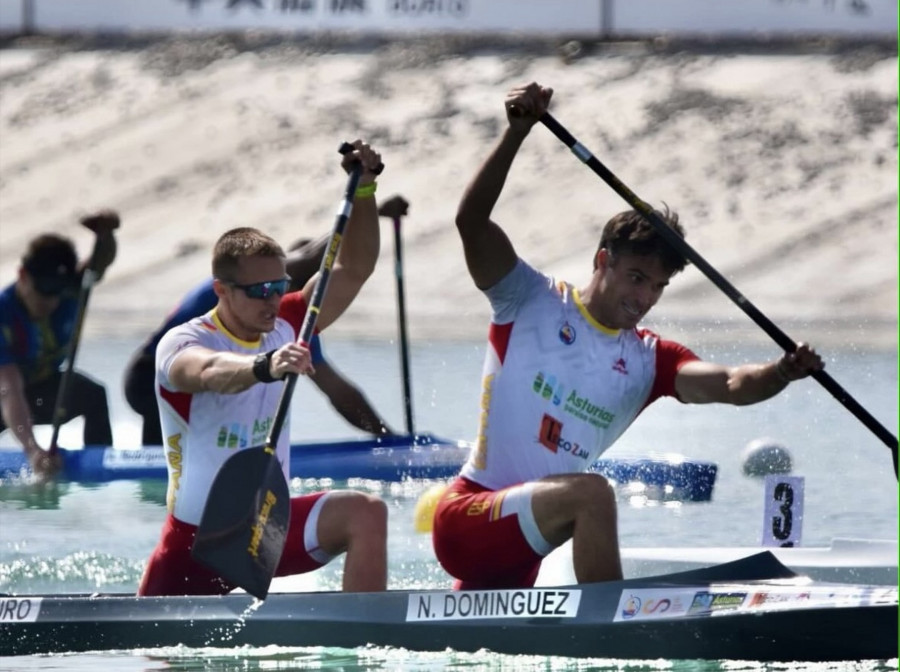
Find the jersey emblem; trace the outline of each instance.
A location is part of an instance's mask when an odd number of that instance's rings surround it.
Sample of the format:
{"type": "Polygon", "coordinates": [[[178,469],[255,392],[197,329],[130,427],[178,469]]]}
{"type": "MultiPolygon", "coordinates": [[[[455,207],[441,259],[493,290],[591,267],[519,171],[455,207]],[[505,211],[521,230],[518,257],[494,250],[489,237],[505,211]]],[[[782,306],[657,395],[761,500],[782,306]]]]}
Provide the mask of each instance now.
{"type": "Polygon", "coordinates": [[[619,358],[615,363],[612,368],[614,370],[624,375],[628,375],[628,372],[625,360],[623,358],[619,358]]]}
{"type": "Polygon", "coordinates": [[[558,335],[562,343],[566,345],[570,345],[574,343],[576,339],[576,332],[573,326],[566,321],[562,325],[559,330],[558,335]]]}

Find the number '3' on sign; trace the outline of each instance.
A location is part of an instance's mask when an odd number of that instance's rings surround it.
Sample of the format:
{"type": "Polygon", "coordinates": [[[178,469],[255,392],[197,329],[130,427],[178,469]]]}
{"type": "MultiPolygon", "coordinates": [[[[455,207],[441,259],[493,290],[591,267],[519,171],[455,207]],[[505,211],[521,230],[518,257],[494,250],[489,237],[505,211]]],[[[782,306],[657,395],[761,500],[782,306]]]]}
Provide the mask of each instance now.
{"type": "Polygon", "coordinates": [[[804,478],[799,476],[769,475],[765,481],[765,509],[763,525],[762,547],[792,547],[800,545],[802,533],[804,478]]]}

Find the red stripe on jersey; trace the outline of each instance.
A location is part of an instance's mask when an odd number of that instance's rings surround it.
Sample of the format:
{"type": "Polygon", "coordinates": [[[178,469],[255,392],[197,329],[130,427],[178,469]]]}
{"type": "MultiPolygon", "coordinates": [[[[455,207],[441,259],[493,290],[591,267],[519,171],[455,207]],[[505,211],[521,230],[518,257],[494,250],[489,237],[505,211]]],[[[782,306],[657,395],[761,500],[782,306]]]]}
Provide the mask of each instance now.
{"type": "Polygon", "coordinates": [[[511,335],[512,328],[514,323],[511,322],[506,324],[498,324],[492,323],[490,324],[488,340],[490,345],[494,348],[500,363],[503,364],[505,358],[511,335]]]}
{"type": "Polygon", "coordinates": [[[675,389],[675,378],[679,369],[688,362],[699,360],[699,357],[688,348],[676,342],[661,339],[655,333],[645,329],[640,329],[636,331],[641,339],[649,337],[656,340],[656,357],[654,382],[644,408],[657,399],[664,396],[670,396],[680,400],[675,389]]]}
{"type": "Polygon", "coordinates": [[[283,318],[294,328],[295,338],[299,336],[302,326],[303,321],[307,311],[307,304],[301,291],[296,291],[285,294],[279,306],[279,317],[283,318]]]}
{"type": "Polygon", "coordinates": [[[182,417],[185,422],[189,422],[190,410],[192,394],[183,392],[168,390],[160,386],[160,396],[182,417]]]}

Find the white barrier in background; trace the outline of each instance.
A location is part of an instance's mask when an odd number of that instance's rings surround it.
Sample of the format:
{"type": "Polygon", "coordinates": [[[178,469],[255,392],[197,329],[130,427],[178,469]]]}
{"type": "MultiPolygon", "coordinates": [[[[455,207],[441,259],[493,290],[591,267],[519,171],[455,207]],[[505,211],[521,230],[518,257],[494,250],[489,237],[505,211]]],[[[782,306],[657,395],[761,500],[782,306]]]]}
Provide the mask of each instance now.
{"type": "Polygon", "coordinates": [[[725,35],[798,34],[841,35],[865,34],[889,36],[897,34],[898,9],[896,0],[621,0],[613,4],[609,29],[612,34],[624,36],[631,35],[677,34],[684,35],[725,35]]]}
{"type": "MultiPolygon", "coordinates": [[[[599,0],[564,0],[563,4],[550,0],[32,0],[35,5],[35,31],[40,32],[59,32],[75,30],[135,31],[273,29],[303,32],[323,30],[346,30],[376,33],[413,33],[421,31],[460,32],[495,32],[506,31],[539,34],[572,34],[597,35],[601,28],[599,0]]],[[[0,16],[5,7],[24,0],[1,0],[0,16]]]]}
{"type": "Polygon", "coordinates": [[[196,30],[201,31],[237,31],[247,29],[272,29],[296,32],[353,31],[377,34],[413,34],[422,32],[481,33],[507,32],[520,34],[595,37],[670,34],[685,35],[780,35],[811,34],[897,36],[897,0],[0,0],[0,32],[17,33],[30,29],[41,34],[76,31],[105,32],[196,30]]]}

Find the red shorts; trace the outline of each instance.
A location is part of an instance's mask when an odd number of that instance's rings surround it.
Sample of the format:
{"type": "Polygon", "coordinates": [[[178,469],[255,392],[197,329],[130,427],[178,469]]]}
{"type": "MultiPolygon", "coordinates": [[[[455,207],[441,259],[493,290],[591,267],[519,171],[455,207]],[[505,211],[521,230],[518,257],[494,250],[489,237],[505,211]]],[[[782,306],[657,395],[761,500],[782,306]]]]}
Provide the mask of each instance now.
{"type": "MultiPolygon", "coordinates": [[[[226,594],[236,587],[191,558],[191,551],[197,527],[178,520],[169,514],[164,525],[160,539],[146,567],[138,592],[139,596],[184,595],[211,595],[226,594]]],[[[291,499],[290,523],[283,553],[274,576],[284,576],[304,573],[317,569],[327,563],[330,558],[319,548],[307,549],[306,534],[307,521],[315,505],[326,493],[320,492],[291,499]]]]}
{"type": "MultiPolygon", "coordinates": [[[[503,501],[513,490],[520,491],[518,486],[496,491],[489,490],[464,478],[457,478],[447,489],[437,505],[433,521],[433,543],[436,556],[443,568],[458,580],[453,584],[456,590],[528,587],[534,586],[543,556],[537,553],[524,535],[516,511],[504,511],[503,501]]],[[[523,502],[530,508],[530,497],[523,502]]]]}

